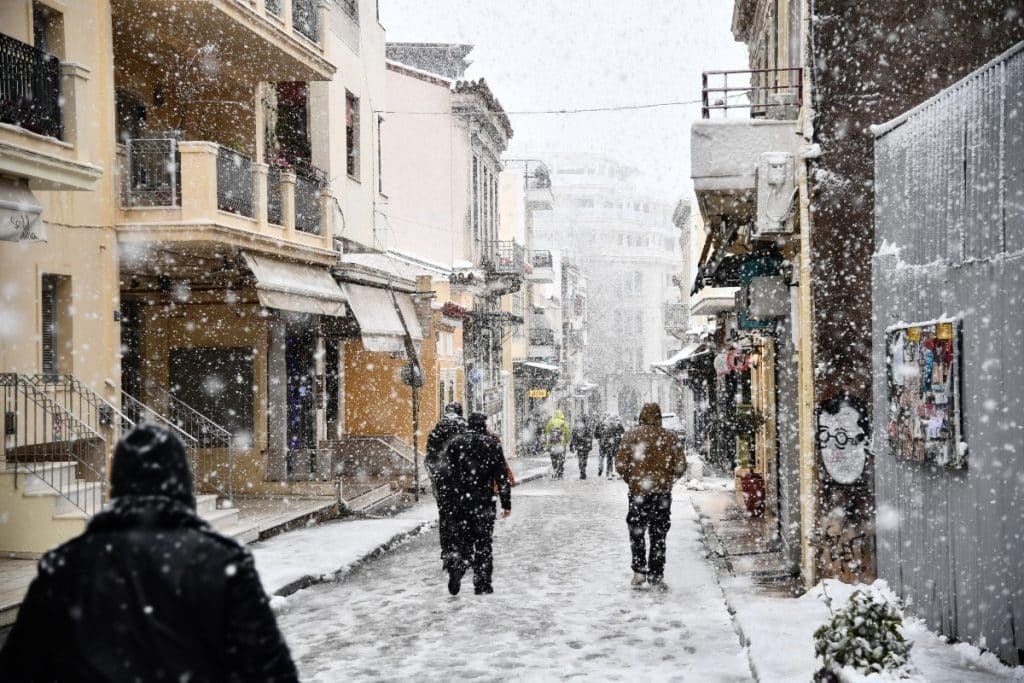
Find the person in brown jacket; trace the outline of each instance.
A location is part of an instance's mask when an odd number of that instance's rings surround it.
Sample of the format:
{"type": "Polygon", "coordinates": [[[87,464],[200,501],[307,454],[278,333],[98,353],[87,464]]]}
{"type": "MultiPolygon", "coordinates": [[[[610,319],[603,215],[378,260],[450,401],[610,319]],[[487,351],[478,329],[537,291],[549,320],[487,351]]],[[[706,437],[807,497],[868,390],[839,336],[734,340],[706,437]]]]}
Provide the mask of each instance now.
{"type": "Polygon", "coordinates": [[[628,431],[623,438],[615,457],[615,468],[629,487],[629,503],[627,519],[631,545],[633,577],[631,585],[639,589],[648,581],[653,589],[667,590],[663,579],[666,551],[666,537],[670,527],[671,491],[675,481],[685,473],[686,462],[684,453],[676,435],[663,427],[660,407],[655,403],[646,403],[640,411],[638,426],[628,431]],[[650,549],[648,558],[645,535],[650,535],[650,549]]]}

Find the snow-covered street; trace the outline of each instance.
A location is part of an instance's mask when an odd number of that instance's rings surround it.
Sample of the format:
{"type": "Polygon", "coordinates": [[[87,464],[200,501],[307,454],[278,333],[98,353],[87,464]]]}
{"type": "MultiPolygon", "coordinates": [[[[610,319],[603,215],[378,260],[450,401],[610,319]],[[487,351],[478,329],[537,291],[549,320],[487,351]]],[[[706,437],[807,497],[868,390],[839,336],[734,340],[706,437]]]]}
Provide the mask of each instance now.
{"type": "Polygon", "coordinates": [[[464,579],[461,595],[449,596],[441,567],[436,529],[416,537],[382,558],[361,564],[343,582],[317,585],[290,596],[277,616],[304,681],[376,680],[550,680],[554,679],[731,681],[750,680],[750,669],[711,568],[705,561],[695,513],[684,490],[677,489],[668,544],[667,593],[631,590],[624,483],[595,478],[592,458],[590,478],[580,482],[569,466],[565,481],[542,480],[514,488],[512,517],[496,522],[494,595],[474,596],[470,575],[464,579]]]}

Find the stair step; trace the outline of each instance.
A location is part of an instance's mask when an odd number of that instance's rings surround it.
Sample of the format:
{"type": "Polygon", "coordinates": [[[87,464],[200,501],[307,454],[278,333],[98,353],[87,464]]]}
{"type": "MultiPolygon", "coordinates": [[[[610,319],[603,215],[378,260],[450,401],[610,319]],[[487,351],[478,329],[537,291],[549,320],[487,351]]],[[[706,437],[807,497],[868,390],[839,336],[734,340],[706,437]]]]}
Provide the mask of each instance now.
{"type": "Polygon", "coordinates": [[[104,502],[103,497],[103,484],[99,482],[90,482],[80,481],[73,485],[62,488],[56,502],[56,513],[75,512],[84,509],[93,514],[100,511],[104,502]]]}
{"type": "Polygon", "coordinates": [[[199,515],[215,529],[219,531],[237,524],[239,513],[238,509],[221,509],[199,515]]]}
{"type": "Polygon", "coordinates": [[[258,527],[253,527],[241,524],[217,530],[220,534],[234,539],[241,544],[244,545],[254,542],[258,540],[260,532],[258,527]]]}
{"type": "Polygon", "coordinates": [[[197,512],[201,517],[205,517],[209,514],[217,512],[217,504],[218,496],[214,494],[201,494],[196,496],[197,508],[197,512]]]}
{"type": "Polygon", "coordinates": [[[77,481],[76,468],[76,462],[49,462],[36,464],[19,464],[16,471],[14,464],[8,463],[5,472],[12,473],[17,472],[19,477],[25,477],[19,484],[25,494],[39,493],[45,491],[51,491],[56,487],[63,485],[69,485],[77,481]],[[53,485],[47,483],[53,481],[53,485]]]}

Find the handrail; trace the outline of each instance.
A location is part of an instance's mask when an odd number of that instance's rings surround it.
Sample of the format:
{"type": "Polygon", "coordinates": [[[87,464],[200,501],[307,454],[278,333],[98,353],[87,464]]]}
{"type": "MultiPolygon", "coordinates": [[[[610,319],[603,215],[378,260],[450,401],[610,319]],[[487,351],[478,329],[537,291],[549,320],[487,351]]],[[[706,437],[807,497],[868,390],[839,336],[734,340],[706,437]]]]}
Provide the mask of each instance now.
{"type": "Polygon", "coordinates": [[[225,449],[227,457],[226,473],[220,471],[222,467],[216,463],[197,462],[196,476],[197,486],[201,483],[213,489],[229,500],[233,502],[233,463],[237,449],[231,432],[211,419],[190,406],[163,388],[153,383],[148,383],[145,388],[146,395],[159,405],[166,407],[166,411],[162,416],[193,438],[196,443],[197,452],[213,449],[225,449]],[[217,484],[223,480],[225,483],[223,487],[217,484]]]}
{"type": "Polygon", "coordinates": [[[115,426],[118,438],[134,428],[136,422],[125,415],[120,409],[97,393],[96,391],[73,375],[40,373],[28,376],[28,381],[38,388],[53,391],[56,402],[98,433],[104,427],[115,426]],[[64,400],[58,399],[56,395],[58,390],[66,393],[64,400]]]}
{"type": "Polygon", "coordinates": [[[88,515],[99,512],[106,498],[106,439],[48,396],[27,377],[13,373],[0,373],[0,389],[5,417],[5,437],[2,451],[9,467],[13,461],[16,485],[22,471],[34,476],[72,505],[88,515]],[[63,465],[74,463],[73,473],[63,465]]]}
{"type": "Polygon", "coordinates": [[[0,71],[4,76],[0,81],[0,122],[13,124],[35,133],[63,140],[63,126],[61,110],[61,66],[57,57],[7,35],[0,34],[0,71]]]}

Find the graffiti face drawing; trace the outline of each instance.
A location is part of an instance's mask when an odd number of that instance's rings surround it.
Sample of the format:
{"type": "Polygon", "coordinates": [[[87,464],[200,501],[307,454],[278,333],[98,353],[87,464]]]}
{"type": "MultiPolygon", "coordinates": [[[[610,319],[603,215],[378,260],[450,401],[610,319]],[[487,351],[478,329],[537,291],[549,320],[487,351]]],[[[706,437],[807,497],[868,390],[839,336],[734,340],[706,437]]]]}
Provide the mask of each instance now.
{"type": "Polygon", "coordinates": [[[862,416],[856,407],[844,402],[834,414],[823,409],[819,414],[818,422],[817,441],[825,469],[833,480],[841,484],[852,484],[861,476],[864,470],[867,456],[865,443],[867,435],[860,425],[862,416]]]}

